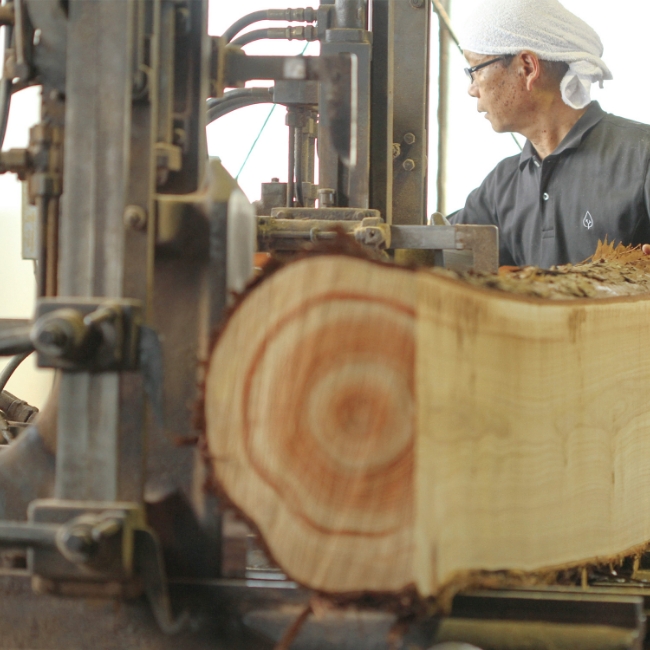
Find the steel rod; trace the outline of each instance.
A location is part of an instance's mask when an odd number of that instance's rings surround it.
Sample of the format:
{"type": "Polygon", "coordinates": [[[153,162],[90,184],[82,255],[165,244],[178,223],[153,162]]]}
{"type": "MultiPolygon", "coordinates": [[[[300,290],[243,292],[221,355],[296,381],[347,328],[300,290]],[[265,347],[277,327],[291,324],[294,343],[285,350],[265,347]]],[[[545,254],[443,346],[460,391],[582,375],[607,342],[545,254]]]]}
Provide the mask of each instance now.
{"type": "Polygon", "coordinates": [[[31,546],[51,547],[55,546],[56,535],[61,525],[51,524],[37,524],[25,522],[0,522],[0,547],[31,546]]]}
{"type": "MultiPolygon", "coordinates": [[[[449,29],[440,21],[439,30],[439,73],[438,96],[438,140],[437,163],[437,211],[446,215],[447,183],[447,143],[449,112],[449,46],[451,38],[449,29]]],[[[441,0],[447,9],[449,5],[449,0],[441,0]]]]}
{"type": "Polygon", "coordinates": [[[294,197],[295,187],[294,183],[295,161],[295,129],[290,118],[293,114],[290,109],[287,114],[289,125],[289,137],[288,156],[289,154],[288,165],[287,194],[286,203],[286,207],[293,207],[294,203],[294,197]]]}

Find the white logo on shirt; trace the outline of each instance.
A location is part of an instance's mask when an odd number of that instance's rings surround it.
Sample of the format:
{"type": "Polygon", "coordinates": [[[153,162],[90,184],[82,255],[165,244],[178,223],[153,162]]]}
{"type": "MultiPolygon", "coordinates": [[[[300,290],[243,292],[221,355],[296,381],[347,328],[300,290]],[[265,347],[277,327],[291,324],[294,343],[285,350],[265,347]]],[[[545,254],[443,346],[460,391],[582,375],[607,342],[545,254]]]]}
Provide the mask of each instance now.
{"type": "Polygon", "coordinates": [[[592,216],[588,210],[583,220],[583,226],[587,228],[587,229],[591,229],[594,225],[594,221],[592,216]]]}

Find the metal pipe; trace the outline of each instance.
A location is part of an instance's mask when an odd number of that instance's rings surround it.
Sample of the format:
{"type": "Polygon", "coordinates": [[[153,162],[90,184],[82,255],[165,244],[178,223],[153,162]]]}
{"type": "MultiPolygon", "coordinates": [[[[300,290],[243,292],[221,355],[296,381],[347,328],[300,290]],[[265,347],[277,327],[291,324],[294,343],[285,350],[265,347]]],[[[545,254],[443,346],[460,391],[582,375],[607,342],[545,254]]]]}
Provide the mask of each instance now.
{"type": "Polygon", "coordinates": [[[265,103],[273,103],[272,99],[257,98],[251,97],[253,98],[228,101],[220,104],[215,105],[208,110],[207,115],[207,123],[209,124],[229,113],[244,107],[265,103]]]}
{"type": "Polygon", "coordinates": [[[7,25],[13,25],[15,21],[14,9],[12,4],[7,4],[3,5],[0,5],[0,26],[7,25]]]}
{"type": "MultiPolygon", "coordinates": [[[[307,122],[309,126],[309,133],[305,134],[303,141],[303,180],[311,185],[313,191],[315,171],[315,133],[311,125],[315,125],[317,118],[317,113],[311,110],[307,112],[307,122]]],[[[315,200],[312,193],[310,197],[303,197],[305,207],[315,207],[315,200]]]]}
{"type": "Polygon", "coordinates": [[[287,191],[286,207],[293,207],[294,203],[294,182],[295,160],[295,134],[294,119],[295,115],[291,109],[288,109],[287,114],[287,123],[289,127],[289,140],[288,153],[289,157],[288,162],[288,168],[287,191]]]}
{"type": "Polygon", "coordinates": [[[8,420],[23,423],[30,422],[39,413],[39,409],[18,398],[8,391],[4,390],[0,392],[0,411],[3,411],[8,420]]]}
{"type": "Polygon", "coordinates": [[[51,197],[47,204],[46,224],[45,283],[45,296],[52,297],[57,295],[58,279],[58,248],[59,240],[58,236],[59,226],[59,201],[58,197],[51,197]]]}
{"type": "Polygon", "coordinates": [[[25,9],[23,6],[23,0],[15,0],[14,5],[15,24],[14,41],[15,63],[15,76],[22,81],[27,81],[29,77],[29,66],[27,62],[25,26],[25,9]]]}
{"type": "Polygon", "coordinates": [[[301,110],[295,129],[295,178],[296,207],[305,207],[302,184],[304,180],[303,169],[303,145],[304,141],[303,124],[303,115],[301,110]]]}
{"type": "MultiPolygon", "coordinates": [[[[2,149],[6,133],[8,121],[11,100],[12,86],[12,79],[5,79],[0,73],[0,149],[2,149]]],[[[13,28],[6,25],[4,36],[4,45],[5,55],[11,43],[13,32],[13,28]]]]}
{"type": "Polygon", "coordinates": [[[337,27],[342,28],[363,29],[367,29],[367,4],[366,0],[336,0],[336,13],[337,27]]]}
{"type": "Polygon", "coordinates": [[[239,19],[224,32],[223,37],[229,43],[242,30],[253,23],[265,20],[274,21],[301,22],[306,22],[311,23],[316,21],[317,17],[317,12],[312,8],[306,8],[271,9],[255,11],[239,19]]]}
{"type": "Polygon", "coordinates": [[[30,546],[53,547],[56,545],[56,535],[61,526],[57,524],[39,524],[24,522],[0,522],[0,547],[30,546]]]}
{"type": "Polygon", "coordinates": [[[47,295],[47,277],[48,265],[47,261],[48,249],[48,210],[49,198],[45,195],[36,195],[35,202],[37,217],[37,221],[39,232],[39,246],[38,269],[38,295],[42,297],[47,295]]]}
{"type": "Polygon", "coordinates": [[[269,10],[260,10],[251,13],[239,19],[234,23],[224,32],[223,37],[228,43],[244,28],[256,22],[268,19],[269,10]]]}
{"type": "Polygon", "coordinates": [[[251,88],[242,88],[229,91],[225,93],[222,97],[216,98],[210,98],[206,103],[208,109],[230,100],[239,99],[259,98],[261,97],[273,100],[274,87],[253,87],[251,88]]]}
{"type": "Polygon", "coordinates": [[[302,27],[270,28],[249,31],[231,41],[231,45],[240,47],[255,41],[265,39],[290,40],[301,40],[312,41],[317,39],[317,32],[313,26],[302,27]]]}
{"type": "MultiPolygon", "coordinates": [[[[438,99],[438,140],[437,163],[437,201],[436,210],[442,214],[446,214],[446,203],[447,193],[446,189],[447,179],[447,142],[449,110],[449,46],[451,39],[450,29],[441,19],[439,27],[439,76],[438,99]]],[[[442,10],[448,9],[450,0],[442,0],[445,5],[442,10]]]]}

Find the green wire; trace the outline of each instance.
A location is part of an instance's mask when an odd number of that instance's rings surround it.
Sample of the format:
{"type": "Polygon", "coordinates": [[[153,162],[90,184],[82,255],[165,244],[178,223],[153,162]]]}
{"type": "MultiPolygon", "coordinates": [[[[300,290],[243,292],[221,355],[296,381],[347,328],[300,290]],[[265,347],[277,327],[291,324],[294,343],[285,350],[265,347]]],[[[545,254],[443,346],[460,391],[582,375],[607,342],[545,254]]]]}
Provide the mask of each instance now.
{"type": "MultiPolygon", "coordinates": [[[[238,180],[256,146],[264,131],[277,105],[274,104],[268,114],[261,128],[251,146],[234,180],[238,180]]],[[[304,55],[310,43],[308,41],[304,47],[299,56],[304,55]]]]}
{"type": "Polygon", "coordinates": [[[251,146],[234,180],[238,180],[240,175],[244,169],[263,132],[271,117],[277,105],[274,104],[268,114],[261,128],[251,146]]]}

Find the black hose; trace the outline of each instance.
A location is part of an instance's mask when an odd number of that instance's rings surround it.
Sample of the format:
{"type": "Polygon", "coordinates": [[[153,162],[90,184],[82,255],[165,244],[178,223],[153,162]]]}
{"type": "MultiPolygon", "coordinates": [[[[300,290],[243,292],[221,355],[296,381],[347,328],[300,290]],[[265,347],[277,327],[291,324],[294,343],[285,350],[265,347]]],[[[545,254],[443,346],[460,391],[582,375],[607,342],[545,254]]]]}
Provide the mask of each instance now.
{"type": "Polygon", "coordinates": [[[269,29],[259,29],[245,33],[233,40],[231,44],[238,46],[243,46],[250,43],[254,41],[261,40],[269,38],[269,29]]]}
{"type": "Polygon", "coordinates": [[[263,103],[273,103],[271,99],[255,98],[234,100],[213,106],[212,108],[208,109],[207,118],[207,123],[209,124],[231,112],[245,107],[263,103]]]}
{"type": "Polygon", "coordinates": [[[0,333],[0,356],[10,356],[19,355],[27,352],[31,352],[34,348],[33,344],[30,337],[31,329],[31,323],[24,325],[20,325],[3,329],[0,333]]]}
{"type": "Polygon", "coordinates": [[[19,366],[32,352],[33,350],[12,357],[0,373],[0,393],[3,391],[7,383],[15,371],[19,366]]]}
{"type": "MultiPolygon", "coordinates": [[[[2,148],[6,134],[11,101],[12,83],[12,79],[5,79],[0,73],[0,150],[2,148]]],[[[4,48],[6,53],[11,42],[13,29],[9,26],[5,26],[5,35],[4,48]]]]}
{"type": "Polygon", "coordinates": [[[225,93],[222,97],[216,98],[211,98],[207,100],[207,108],[210,109],[227,101],[236,99],[259,98],[269,99],[271,102],[273,97],[273,87],[255,87],[253,88],[242,88],[229,91],[225,93]]]}
{"type": "Polygon", "coordinates": [[[269,10],[260,10],[251,13],[239,19],[234,23],[224,32],[223,36],[228,43],[244,28],[256,22],[269,19],[269,10]]]}

